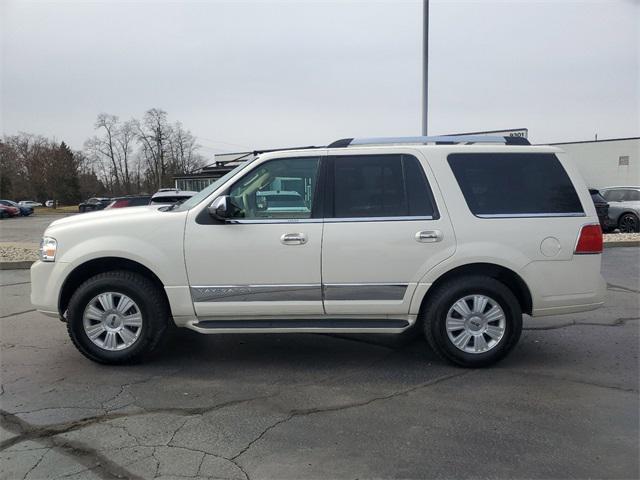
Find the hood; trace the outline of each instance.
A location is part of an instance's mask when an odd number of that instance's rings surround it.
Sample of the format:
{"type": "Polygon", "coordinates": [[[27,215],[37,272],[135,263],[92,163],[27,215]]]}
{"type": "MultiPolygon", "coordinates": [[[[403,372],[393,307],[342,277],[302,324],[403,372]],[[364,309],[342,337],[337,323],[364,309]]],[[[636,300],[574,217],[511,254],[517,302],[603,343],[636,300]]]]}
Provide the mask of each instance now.
{"type": "Polygon", "coordinates": [[[141,206],[135,207],[117,208],[73,215],[56,220],[49,225],[49,228],[64,226],[79,225],[98,222],[102,222],[132,217],[133,216],[142,216],[146,217],[151,215],[164,214],[164,212],[159,212],[158,209],[161,205],[155,206],[141,206]]]}

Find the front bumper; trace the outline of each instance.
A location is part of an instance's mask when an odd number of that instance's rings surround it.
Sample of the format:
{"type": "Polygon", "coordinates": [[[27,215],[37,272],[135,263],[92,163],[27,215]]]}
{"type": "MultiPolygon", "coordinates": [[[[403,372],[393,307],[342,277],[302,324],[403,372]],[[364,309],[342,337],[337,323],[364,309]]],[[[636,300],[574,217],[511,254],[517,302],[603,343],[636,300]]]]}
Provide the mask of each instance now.
{"type": "Polygon", "coordinates": [[[58,304],[59,296],[65,276],[69,264],[64,262],[43,262],[39,260],[32,265],[30,270],[31,284],[31,293],[30,300],[35,309],[47,315],[57,317],[61,315],[59,311],[58,304]]]}

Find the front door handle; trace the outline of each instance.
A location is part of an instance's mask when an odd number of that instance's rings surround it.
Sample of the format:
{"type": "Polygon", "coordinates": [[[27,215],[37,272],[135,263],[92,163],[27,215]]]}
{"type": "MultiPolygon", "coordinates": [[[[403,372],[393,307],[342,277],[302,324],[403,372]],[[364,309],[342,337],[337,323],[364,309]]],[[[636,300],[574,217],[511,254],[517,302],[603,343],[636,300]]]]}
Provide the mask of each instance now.
{"type": "Polygon", "coordinates": [[[416,241],[423,243],[433,243],[441,241],[443,237],[441,230],[430,230],[428,231],[420,231],[415,234],[416,241]]]}
{"type": "Polygon", "coordinates": [[[285,245],[302,245],[306,244],[308,240],[306,235],[303,233],[286,233],[288,234],[283,234],[280,238],[281,243],[285,245]]]}

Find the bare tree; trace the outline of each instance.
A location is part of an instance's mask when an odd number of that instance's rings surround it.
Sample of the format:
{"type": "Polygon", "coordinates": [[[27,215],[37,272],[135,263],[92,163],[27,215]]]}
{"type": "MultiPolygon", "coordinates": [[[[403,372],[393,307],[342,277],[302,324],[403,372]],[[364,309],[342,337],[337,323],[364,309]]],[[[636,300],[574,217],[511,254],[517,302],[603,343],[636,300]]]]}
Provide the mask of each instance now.
{"type": "Polygon", "coordinates": [[[136,123],[133,119],[122,124],[117,116],[104,113],[100,113],[94,125],[95,129],[99,131],[99,135],[95,135],[85,142],[85,148],[94,159],[101,163],[100,168],[104,180],[114,193],[131,193],[133,188],[130,172],[133,152],[137,138],[136,123]]]}
{"type": "Polygon", "coordinates": [[[98,116],[94,126],[100,132],[85,142],[85,150],[93,165],[92,171],[97,171],[102,180],[112,193],[130,193],[139,192],[142,188],[153,190],[172,184],[172,175],[192,172],[203,164],[203,159],[198,153],[199,146],[195,137],[179,122],[169,124],[166,111],[156,108],[146,111],[141,120],[133,119],[123,123],[114,115],[102,113],[98,116]]]}
{"type": "Polygon", "coordinates": [[[166,179],[167,165],[167,157],[166,153],[170,132],[170,128],[167,122],[167,113],[161,109],[153,108],[146,112],[141,122],[136,122],[136,131],[138,140],[142,147],[141,153],[148,167],[148,174],[150,183],[158,189],[162,187],[163,183],[166,179]]]}
{"type": "Polygon", "coordinates": [[[196,142],[195,138],[190,131],[184,129],[181,122],[176,122],[172,127],[169,138],[169,147],[171,159],[172,172],[175,174],[184,174],[192,172],[202,166],[203,160],[201,156],[197,153],[199,146],[196,142]]]}
{"type": "Polygon", "coordinates": [[[133,152],[134,144],[136,140],[136,126],[134,120],[129,120],[120,126],[116,140],[119,147],[117,151],[118,161],[121,171],[122,178],[124,182],[126,193],[131,193],[132,186],[131,169],[131,159],[133,152]]]}

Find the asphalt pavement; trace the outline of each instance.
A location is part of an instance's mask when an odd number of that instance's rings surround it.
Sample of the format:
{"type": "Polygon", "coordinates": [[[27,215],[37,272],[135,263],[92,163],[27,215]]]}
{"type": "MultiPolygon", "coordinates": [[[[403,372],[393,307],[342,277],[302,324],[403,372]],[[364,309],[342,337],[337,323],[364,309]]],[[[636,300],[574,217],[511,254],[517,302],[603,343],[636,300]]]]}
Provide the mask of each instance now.
{"type": "Polygon", "coordinates": [[[69,216],[68,214],[49,214],[37,213],[28,217],[18,217],[6,219],[0,221],[0,242],[9,242],[14,243],[38,245],[41,237],[47,226],[55,220],[69,216]]]}
{"type": "Polygon", "coordinates": [[[463,370],[438,360],[419,335],[385,336],[334,336],[313,334],[271,335],[202,335],[189,331],[177,330],[151,359],[135,366],[113,367],[96,365],[80,355],[68,339],[64,323],[31,310],[28,271],[0,271],[0,433],[0,479],[186,478],[273,479],[326,478],[639,478],[639,372],[640,248],[614,248],[605,250],[603,271],[608,283],[607,307],[589,313],[526,320],[522,340],[509,357],[491,369],[463,370]]]}

